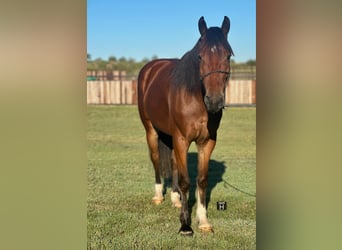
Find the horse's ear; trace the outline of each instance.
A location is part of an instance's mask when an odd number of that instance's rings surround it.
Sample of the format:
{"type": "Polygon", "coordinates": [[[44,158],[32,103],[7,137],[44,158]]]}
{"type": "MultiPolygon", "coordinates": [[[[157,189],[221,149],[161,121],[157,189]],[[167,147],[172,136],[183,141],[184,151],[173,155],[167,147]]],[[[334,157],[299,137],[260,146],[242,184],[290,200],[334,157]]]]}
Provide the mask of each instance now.
{"type": "Polygon", "coordinates": [[[228,33],[230,29],[230,21],[228,17],[226,16],[225,16],[223,21],[222,26],[221,28],[225,36],[227,37],[228,33]]]}
{"type": "Polygon", "coordinates": [[[199,31],[201,35],[202,36],[206,33],[207,29],[207,26],[203,16],[199,19],[198,24],[199,31]]]}

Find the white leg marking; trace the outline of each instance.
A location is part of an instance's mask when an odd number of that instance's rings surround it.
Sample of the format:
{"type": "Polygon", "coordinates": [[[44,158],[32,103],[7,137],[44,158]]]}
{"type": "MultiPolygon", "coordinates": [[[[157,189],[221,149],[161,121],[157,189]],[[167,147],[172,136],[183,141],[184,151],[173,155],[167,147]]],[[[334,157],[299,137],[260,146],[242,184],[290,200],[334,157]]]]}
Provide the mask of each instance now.
{"type": "Polygon", "coordinates": [[[181,206],[180,198],[180,194],[177,192],[175,192],[171,191],[171,197],[172,205],[175,207],[180,208],[181,206]]]}
{"type": "Polygon", "coordinates": [[[163,199],[164,201],[162,190],[163,192],[163,184],[155,184],[155,195],[152,200],[153,203],[158,204],[162,203],[163,199]]]}
{"type": "Polygon", "coordinates": [[[197,188],[196,193],[197,205],[197,209],[196,212],[197,219],[200,225],[203,221],[207,221],[207,218],[206,213],[207,213],[206,209],[202,203],[200,201],[199,192],[197,188]]]}
{"type": "Polygon", "coordinates": [[[201,229],[203,231],[209,232],[213,231],[212,228],[211,224],[208,222],[207,215],[207,211],[204,205],[200,201],[199,193],[198,189],[196,190],[197,204],[196,217],[199,224],[199,229],[201,229]]]}
{"type": "Polygon", "coordinates": [[[155,184],[155,196],[162,196],[163,186],[163,184],[155,184]]]}

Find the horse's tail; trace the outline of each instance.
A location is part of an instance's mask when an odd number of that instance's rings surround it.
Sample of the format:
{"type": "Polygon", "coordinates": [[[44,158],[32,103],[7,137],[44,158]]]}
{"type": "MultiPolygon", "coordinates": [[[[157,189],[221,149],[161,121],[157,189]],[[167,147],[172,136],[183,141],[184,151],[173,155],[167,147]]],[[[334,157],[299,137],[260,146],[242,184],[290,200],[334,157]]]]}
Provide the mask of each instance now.
{"type": "Polygon", "coordinates": [[[159,158],[160,166],[160,173],[163,178],[170,178],[172,173],[172,155],[171,157],[172,151],[172,137],[161,132],[157,134],[159,135],[158,139],[159,158]]]}

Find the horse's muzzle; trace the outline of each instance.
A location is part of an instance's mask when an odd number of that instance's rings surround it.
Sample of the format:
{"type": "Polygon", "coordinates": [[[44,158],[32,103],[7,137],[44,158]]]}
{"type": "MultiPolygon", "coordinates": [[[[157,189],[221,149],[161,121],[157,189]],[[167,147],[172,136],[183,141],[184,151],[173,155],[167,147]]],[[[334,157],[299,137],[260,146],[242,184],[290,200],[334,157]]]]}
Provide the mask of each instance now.
{"type": "Polygon", "coordinates": [[[212,113],[216,113],[224,108],[225,103],[225,99],[224,96],[218,95],[220,96],[210,96],[206,95],[204,98],[204,101],[207,111],[212,113]]]}

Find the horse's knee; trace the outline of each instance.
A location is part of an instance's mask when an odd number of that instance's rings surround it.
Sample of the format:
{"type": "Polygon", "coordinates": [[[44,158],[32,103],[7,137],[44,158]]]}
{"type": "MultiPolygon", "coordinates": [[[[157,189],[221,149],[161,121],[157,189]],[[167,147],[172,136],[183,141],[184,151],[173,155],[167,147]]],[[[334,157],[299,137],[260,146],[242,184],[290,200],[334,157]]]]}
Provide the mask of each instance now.
{"type": "Polygon", "coordinates": [[[190,182],[189,178],[181,177],[179,179],[179,187],[182,192],[187,192],[189,190],[190,186],[190,182]]]}
{"type": "Polygon", "coordinates": [[[199,188],[205,189],[208,185],[208,178],[204,176],[199,176],[197,179],[197,184],[199,188]]]}
{"type": "Polygon", "coordinates": [[[150,155],[151,159],[153,162],[157,162],[159,159],[159,152],[151,152],[150,155]]]}

